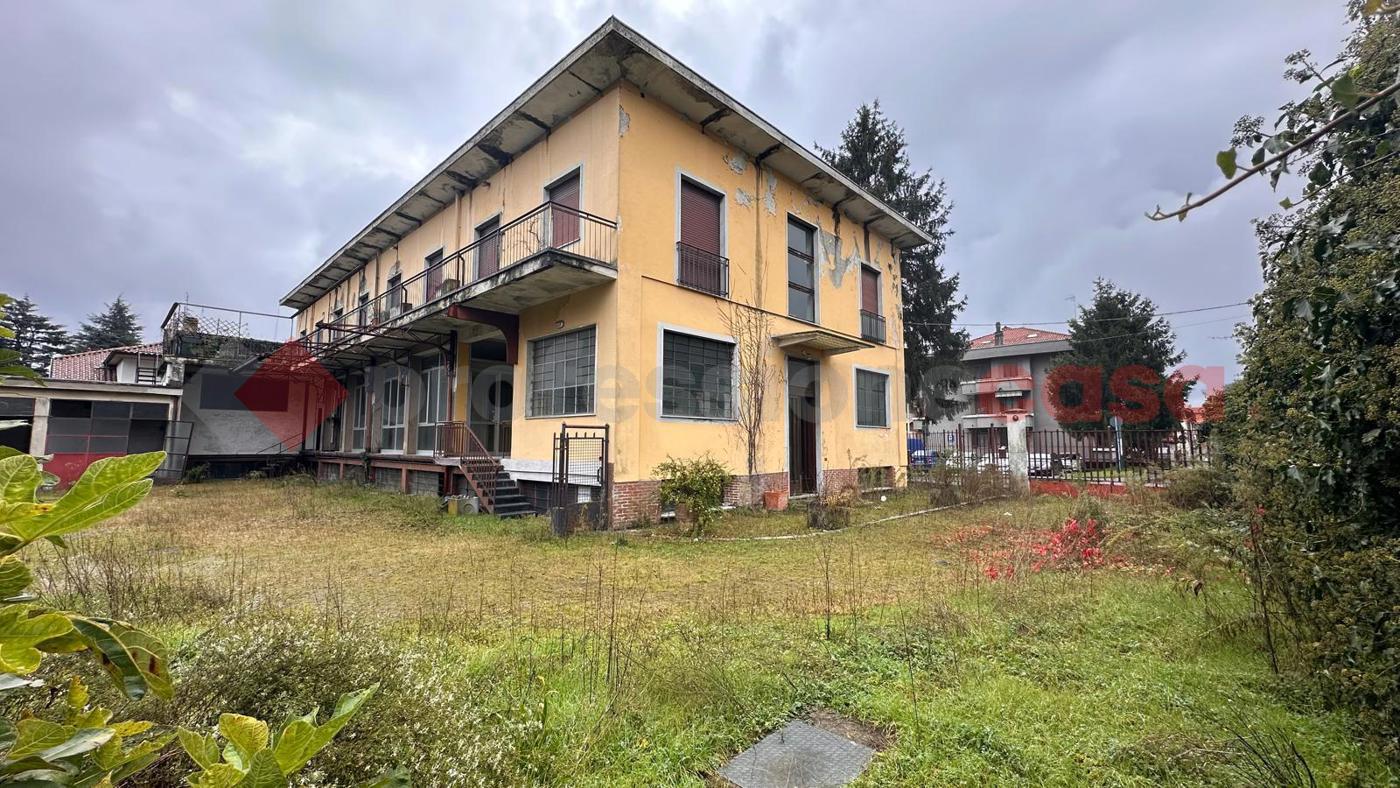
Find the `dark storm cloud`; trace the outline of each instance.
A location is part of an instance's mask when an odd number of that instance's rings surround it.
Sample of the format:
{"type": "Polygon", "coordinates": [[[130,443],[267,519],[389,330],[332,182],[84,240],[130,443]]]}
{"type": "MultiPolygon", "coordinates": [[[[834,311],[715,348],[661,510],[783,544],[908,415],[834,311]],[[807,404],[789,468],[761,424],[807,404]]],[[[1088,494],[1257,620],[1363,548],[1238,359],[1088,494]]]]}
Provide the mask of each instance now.
{"type": "MultiPolygon", "coordinates": [[[[8,45],[0,53],[0,89],[8,104],[0,120],[0,230],[6,242],[1,290],[28,294],[70,326],[120,292],[137,305],[151,332],[172,300],[184,299],[272,311],[279,296],[613,12],[798,139],[831,144],[858,103],[876,97],[908,131],[914,160],[947,180],[955,206],[947,266],[961,274],[969,323],[1064,320],[1096,276],[1107,276],[1174,309],[1244,300],[1260,286],[1250,218],[1268,213],[1279,197],[1258,183],[1182,223],[1148,223],[1142,212],[1219,182],[1211,161],[1239,114],[1269,112],[1295,92],[1279,78],[1282,56],[1303,46],[1330,56],[1344,34],[1343,3],[1304,0],[1162,3],[1140,2],[831,3],[713,6],[699,3],[419,4],[349,3],[30,3],[11,13],[8,45]]],[[[1179,334],[1194,363],[1233,365],[1230,318],[1248,313],[1244,308],[1180,318],[1179,334]]]]}

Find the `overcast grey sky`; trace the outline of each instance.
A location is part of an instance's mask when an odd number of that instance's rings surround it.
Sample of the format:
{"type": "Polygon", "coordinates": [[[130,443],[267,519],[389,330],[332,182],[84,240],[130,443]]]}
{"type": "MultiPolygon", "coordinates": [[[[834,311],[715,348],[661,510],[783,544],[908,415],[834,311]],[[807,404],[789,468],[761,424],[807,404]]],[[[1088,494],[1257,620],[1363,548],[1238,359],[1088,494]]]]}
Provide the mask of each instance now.
{"type": "MultiPolygon", "coordinates": [[[[1065,320],[1099,274],[1151,296],[1164,311],[1246,300],[1261,284],[1250,219],[1269,212],[1280,197],[1258,182],[1182,223],[1149,223],[1142,212],[1220,182],[1212,160],[1239,114],[1270,112],[1298,90],[1281,79],[1283,56],[1304,46],[1329,59],[1345,34],[1343,0],[1095,0],[878,3],[850,0],[807,3],[596,2],[486,5],[461,2],[49,2],[10,5],[6,46],[0,50],[0,236],[6,240],[0,290],[33,297],[43,310],[71,327],[120,292],[139,309],[150,338],[174,299],[277,312],[277,299],[613,12],[798,140],[831,144],[859,103],[876,97],[908,133],[913,160],[945,179],[955,205],[946,266],[961,274],[968,322],[1065,320]]],[[[1176,319],[1190,363],[1236,366],[1230,319],[1248,315],[1244,307],[1176,319]]]]}

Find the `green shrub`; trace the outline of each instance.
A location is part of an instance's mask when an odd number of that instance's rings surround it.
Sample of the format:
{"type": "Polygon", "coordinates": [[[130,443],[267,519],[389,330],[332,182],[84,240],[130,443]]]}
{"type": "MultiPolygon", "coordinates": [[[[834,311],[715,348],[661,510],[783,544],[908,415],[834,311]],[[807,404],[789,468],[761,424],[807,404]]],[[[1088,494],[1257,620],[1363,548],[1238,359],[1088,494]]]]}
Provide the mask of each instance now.
{"type": "Polygon", "coordinates": [[[723,500],[725,487],[729,481],[731,475],[726,466],[714,459],[708,453],[697,458],[681,460],[670,457],[654,469],[653,473],[661,478],[659,493],[662,504],[676,505],[678,518],[683,514],[689,519],[694,535],[701,535],[716,518],[723,500]]]}
{"type": "MultiPolygon", "coordinates": [[[[224,711],[277,721],[314,710],[327,719],[344,687],[379,686],[372,711],[340,734],[337,745],[321,753],[312,763],[306,778],[325,784],[352,784],[403,766],[417,785],[516,784],[532,782],[533,766],[527,748],[542,724],[527,709],[491,700],[486,694],[496,683],[467,676],[458,659],[426,641],[408,641],[367,629],[326,627],[285,615],[275,618],[245,620],[232,627],[211,632],[192,645],[193,652],[173,669],[179,691],[171,702],[141,704],[136,710],[159,723],[199,729],[210,728],[224,711]]],[[[142,779],[150,785],[179,785],[184,763],[162,764],[142,779]]]]}
{"type": "Polygon", "coordinates": [[[1182,468],[1170,471],[1166,475],[1167,486],[1165,492],[1166,501],[1177,508],[1190,509],[1209,507],[1217,508],[1228,505],[1231,501],[1227,474],[1221,469],[1207,466],[1203,467],[1182,468]]]}

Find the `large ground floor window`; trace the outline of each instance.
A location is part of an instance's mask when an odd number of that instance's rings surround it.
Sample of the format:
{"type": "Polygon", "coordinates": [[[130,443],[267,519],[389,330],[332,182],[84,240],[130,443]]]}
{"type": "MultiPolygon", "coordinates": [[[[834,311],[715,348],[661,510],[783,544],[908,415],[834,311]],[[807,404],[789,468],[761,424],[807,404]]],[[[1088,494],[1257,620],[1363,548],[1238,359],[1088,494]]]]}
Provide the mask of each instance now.
{"type": "Polygon", "coordinates": [[[420,454],[432,454],[436,447],[437,429],[438,425],[448,420],[449,393],[447,370],[443,356],[439,354],[420,361],[418,373],[419,384],[415,451],[420,454]]]}
{"type": "Polygon", "coordinates": [[[530,341],[529,364],[529,416],[556,416],[590,414],[594,412],[596,330],[593,326],[573,331],[530,341]]]}
{"type": "Polygon", "coordinates": [[[406,431],[408,380],[408,370],[402,366],[390,365],[383,368],[383,377],[381,411],[381,451],[403,451],[406,431]]]}

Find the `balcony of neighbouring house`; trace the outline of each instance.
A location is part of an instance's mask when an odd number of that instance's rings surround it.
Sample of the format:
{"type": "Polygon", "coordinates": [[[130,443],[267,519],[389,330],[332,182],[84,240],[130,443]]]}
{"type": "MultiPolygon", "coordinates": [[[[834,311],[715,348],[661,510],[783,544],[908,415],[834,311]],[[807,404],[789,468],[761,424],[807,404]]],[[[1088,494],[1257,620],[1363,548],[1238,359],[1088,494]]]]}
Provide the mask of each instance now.
{"type": "Polygon", "coordinates": [[[683,286],[721,297],[727,297],[729,286],[729,262],[727,258],[678,241],[677,246],[677,283],[683,286]]]}
{"type": "Polygon", "coordinates": [[[163,352],[167,356],[183,360],[236,368],[250,360],[272,354],[292,337],[292,319],[287,316],[183,302],[173,304],[161,326],[163,352]]]}
{"type": "Polygon", "coordinates": [[[984,378],[960,383],[959,393],[966,395],[991,394],[998,397],[1019,397],[1031,392],[1033,388],[1033,378],[1029,375],[1012,376],[991,378],[984,378]]]}
{"type": "Polygon", "coordinates": [[[311,356],[328,365],[355,365],[372,355],[395,352],[457,331],[460,339],[470,339],[473,331],[490,331],[489,325],[463,323],[460,316],[467,311],[482,314],[517,315],[525,309],[616,280],[616,222],[549,201],[401,281],[395,281],[381,293],[341,312],[335,319],[320,322],[304,339],[311,356]]]}
{"type": "Polygon", "coordinates": [[[861,310],[860,317],[861,335],[863,339],[873,340],[882,344],[886,341],[886,321],[884,317],[877,313],[861,310]]]}

